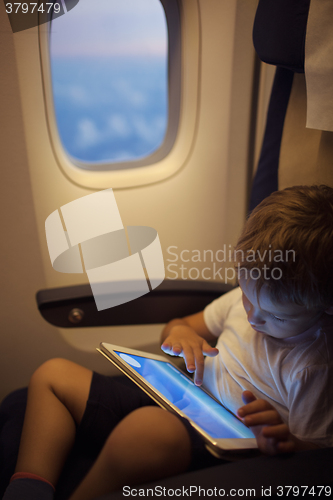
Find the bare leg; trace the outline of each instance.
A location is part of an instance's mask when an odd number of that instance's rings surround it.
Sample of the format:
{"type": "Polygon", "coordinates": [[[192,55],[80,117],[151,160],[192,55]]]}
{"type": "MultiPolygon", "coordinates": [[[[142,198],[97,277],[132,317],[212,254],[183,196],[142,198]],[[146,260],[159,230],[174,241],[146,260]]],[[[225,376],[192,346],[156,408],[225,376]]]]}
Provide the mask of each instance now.
{"type": "Polygon", "coordinates": [[[172,475],[185,471],[190,463],[190,439],[185,427],[176,416],[162,409],[155,407],[144,407],[132,412],[117,425],[110,435],[94,465],[86,477],[69,500],[89,500],[120,488],[125,485],[134,485],[172,475]]]}
{"type": "Polygon", "coordinates": [[[65,461],[75,439],[75,424],[81,421],[86,405],[89,393],[92,375],[91,371],[72,362],[61,359],[53,359],[43,364],[33,375],[29,385],[27,406],[16,468],[15,472],[28,472],[39,475],[55,485],[58,479],[65,461]]]}

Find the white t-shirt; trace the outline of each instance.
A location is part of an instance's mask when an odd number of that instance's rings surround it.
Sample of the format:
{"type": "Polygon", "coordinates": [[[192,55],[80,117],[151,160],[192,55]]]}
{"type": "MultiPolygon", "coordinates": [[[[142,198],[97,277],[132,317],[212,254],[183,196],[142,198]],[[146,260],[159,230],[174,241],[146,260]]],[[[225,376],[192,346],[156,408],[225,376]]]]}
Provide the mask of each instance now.
{"type": "Polygon", "coordinates": [[[257,332],[250,327],[242,302],[240,287],[236,288],[209,304],[204,311],[204,319],[208,328],[218,339],[216,346],[219,350],[219,354],[212,358],[206,357],[203,384],[221,403],[235,413],[243,404],[241,396],[244,390],[251,390],[256,397],[267,400],[276,408],[284,422],[288,424],[291,433],[300,439],[312,442],[322,446],[333,446],[333,329],[322,329],[317,326],[303,334],[287,339],[277,339],[257,332]]]}

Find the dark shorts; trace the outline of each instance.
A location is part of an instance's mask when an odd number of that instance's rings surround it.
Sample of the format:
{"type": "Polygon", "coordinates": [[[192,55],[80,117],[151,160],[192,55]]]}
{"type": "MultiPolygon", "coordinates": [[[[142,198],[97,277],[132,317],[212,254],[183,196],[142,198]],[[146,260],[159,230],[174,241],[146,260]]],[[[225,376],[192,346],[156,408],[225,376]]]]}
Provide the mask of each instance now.
{"type": "MultiPolygon", "coordinates": [[[[92,453],[97,456],[114,427],[127,415],[138,408],[146,406],[156,406],[156,403],[138,387],[126,377],[108,377],[94,372],[91,385],[90,392],[85,412],[78,428],[77,435],[80,441],[86,447],[90,454],[92,453]]],[[[195,470],[220,464],[224,461],[214,457],[206,450],[204,442],[200,436],[185,418],[179,417],[189,434],[191,442],[191,456],[192,458],[189,470],[195,470]]]]}

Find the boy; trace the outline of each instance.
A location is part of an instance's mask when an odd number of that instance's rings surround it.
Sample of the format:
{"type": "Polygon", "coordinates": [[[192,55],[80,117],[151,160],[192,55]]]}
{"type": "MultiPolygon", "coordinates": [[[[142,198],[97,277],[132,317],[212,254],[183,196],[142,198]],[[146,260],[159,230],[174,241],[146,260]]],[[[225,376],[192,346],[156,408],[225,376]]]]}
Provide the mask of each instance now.
{"type": "MultiPolygon", "coordinates": [[[[171,354],[184,356],[188,372],[195,372],[195,383],[204,385],[231,410],[236,412],[255,433],[260,450],[269,454],[329,446],[333,444],[333,392],[331,383],[333,343],[333,189],[323,186],[304,186],[273,193],[254,210],[247,222],[236,248],[235,257],[240,286],[209,305],[203,312],[168,323],[162,333],[162,349],[171,354]],[[213,348],[208,344],[218,338],[217,347],[213,348]]],[[[70,498],[74,500],[88,500],[121,487],[157,479],[196,467],[201,458],[208,459],[203,445],[186,421],[157,407],[140,390],[126,387],[65,360],[51,360],[37,370],[30,382],[27,409],[15,475],[4,496],[5,500],[53,498],[53,491],[66,457],[74,441],[76,427],[84,438],[99,441],[96,445],[101,450],[93,467],[70,498]]],[[[212,457],[209,462],[217,464],[217,459],[212,457]]]]}

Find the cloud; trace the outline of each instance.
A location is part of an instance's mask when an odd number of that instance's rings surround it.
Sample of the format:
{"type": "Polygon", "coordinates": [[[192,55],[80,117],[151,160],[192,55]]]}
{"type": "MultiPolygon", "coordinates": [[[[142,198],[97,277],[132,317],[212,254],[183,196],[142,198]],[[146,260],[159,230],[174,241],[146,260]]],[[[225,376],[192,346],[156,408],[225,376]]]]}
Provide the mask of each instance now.
{"type": "Polygon", "coordinates": [[[76,85],[69,85],[66,90],[68,97],[72,102],[81,106],[89,105],[90,97],[88,92],[82,86],[76,85]]]}
{"type": "Polygon", "coordinates": [[[137,88],[137,81],[132,76],[130,81],[126,79],[121,77],[116,79],[112,82],[112,86],[117,96],[118,100],[120,99],[124,102],[128,103],[135,107],[146,107],[148,102],[148,98],[147,93],[137,88]]]}
{"type": "Polygon", "coordinates": [[[101,150],[105,150],[109,143],[113,150],[109,157],[109,161],[124,161],[144,157],[159,147],[162,142],[166,129],[166,119],[161,116],[154,117],[151,121],[141,115],[133,115],[127,116],[124,114],[118,113],[110,116],[106,121],[103,126],[97,127],[95,123],[92,119],[86,118],[80,120],[77,125],[77,131],[74,143],[74,148],[78,151],[84,152],[96,146],[101,146],[101,150]],[[137,143],[138,139],[141,144],[142,155],[130,150],[131,144],[137,143]],[[117,146],[117,140],[122,141],[122,145],[117,146]]]}
{"type": "Polygon", "coordinates": [[[120,114],[113,114],[107,119],[108,132],[111,136],[114,135],[124,138],[129,137],[131,134],[131,127],[130,127],[127,119],[124,115],[120,114]]]}
{"type": "Polygon", "coordinates": [[[165,129],[166,120],[162,117],[154,117],[154,120],[149,121],[143,116],[134,116],[132,122],[137,135],[146,143],[154,145],[161,140],[161,137],[165,129]]]}
{"type": "Polygon", "coordinates": [[[80,149],[87,149],[100,143],[103,142],[103,134],[99,131],[94,122],[90,119],[85,118],[78,122],[77,133],[77,137],[75,142],[77,147],[80,149]]]}
{"type": "Polygon", "coordinates": [[[54,93],[56,98],[58,97],[64,98],[70,100],[72,104],[77,105],[81,108],[89,106],[91,100],[89,94],[83,86],[78,85],[74,84],[66,85],[56,83],[54,87],[54,93]]]}

